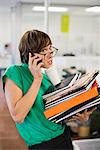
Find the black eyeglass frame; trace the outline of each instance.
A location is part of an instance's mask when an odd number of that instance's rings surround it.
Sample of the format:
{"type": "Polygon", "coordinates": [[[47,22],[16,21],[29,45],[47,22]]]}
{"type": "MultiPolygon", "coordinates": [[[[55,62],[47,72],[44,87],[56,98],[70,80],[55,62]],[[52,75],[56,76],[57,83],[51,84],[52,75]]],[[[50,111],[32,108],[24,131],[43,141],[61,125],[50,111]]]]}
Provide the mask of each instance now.
{"type": "MultiPolygon", "coordinates": [[[[52,46],[51,49],[55,49],[54,50],[50,52],[50,55],[51,53],[53,57],[56,55],[59,49],[55,48],[57,47],[52,46]],[[55,53],[53,56],[54,51],[55,53]]],[[[45,54],[42,53],[42,52],[38,53],[45,56],[47,54],[49,53],[43,53],[45,54]]]]}

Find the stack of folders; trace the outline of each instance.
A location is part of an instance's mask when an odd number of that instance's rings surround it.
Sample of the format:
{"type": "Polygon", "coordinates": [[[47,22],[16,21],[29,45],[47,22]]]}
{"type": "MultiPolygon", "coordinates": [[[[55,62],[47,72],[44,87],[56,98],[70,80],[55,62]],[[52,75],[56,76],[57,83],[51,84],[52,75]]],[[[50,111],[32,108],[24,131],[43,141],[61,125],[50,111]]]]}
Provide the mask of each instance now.
{"type": "Polygon", "coordinates": [[[61,83],[55,86],[55,92],[57,89],[57,93],[59,88],[59,91],[63,90],[73,85],[76,81],[77,80],[81,77],[81,73],[78,72],[78,73],[70,75],[70,76],[61,80],[61,83]]]}
{"type": "Polygon", "coordinates": [[[47,119],[48,118],[50,120],[55,122],[58,123],[65,120],[65,119],[69,118],[73,115],[86,109],[91,108],[100,104],[100,97],[98,91],[98,85],[96,81],[96,78],[99,73],[98,69],[88,73],[82,76],[77,80],[70,86],[68,86],[68,85],[60,89],[56,90],[55,91],[50,93],[43,96],[43,98],[45,101],[45,109],[44,113],[47,119]]]}

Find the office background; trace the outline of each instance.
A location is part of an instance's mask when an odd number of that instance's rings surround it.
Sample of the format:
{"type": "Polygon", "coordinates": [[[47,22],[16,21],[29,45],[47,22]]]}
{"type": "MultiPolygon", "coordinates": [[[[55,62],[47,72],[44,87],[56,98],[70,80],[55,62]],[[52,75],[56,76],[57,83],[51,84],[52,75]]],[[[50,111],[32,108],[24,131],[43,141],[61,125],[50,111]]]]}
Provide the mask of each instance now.
{"type": "MultiPolygon", "coordinates": [[[[6,68],[10,65],[15,63],[20,64],[20,59],[18,53],[18,44],[21,36],[28,30],[33,29],[37,29],[42,30],[48,33],[52,39],[53,45],[59,49],[58,53],[54,60],[56,66],[59,72],[61,79],[63,74],[63,69],[65,69],[74,68],[74,71],[80,70],[83,71],[89,71],[95,68],[98,69],[100,68],[100,0],[60,0],[4,0],[0,0],[0,77],[6,68]],[[47,7],[58,7],[59,9],[54,8],[54,10],[48,11],[47,7]],[[88,9],[93,7],[95,9],[88,9]]],[[[20,149],[27,149],[23,145],[23,141],[20,141],[20,138],[15,129],[13,122],[10,117],[6,104],[3,92],[2,93],[1,81],[0,83],[1,90],[0,97],[0,146],[1,144],[0,150],[9,149],[15,149],[20,147],[20,149]],[[4,124],[5,122],[6,120],[6,124],[4,124]]],[[[99,77],[98,80],[100,83],[99,77]]]]}

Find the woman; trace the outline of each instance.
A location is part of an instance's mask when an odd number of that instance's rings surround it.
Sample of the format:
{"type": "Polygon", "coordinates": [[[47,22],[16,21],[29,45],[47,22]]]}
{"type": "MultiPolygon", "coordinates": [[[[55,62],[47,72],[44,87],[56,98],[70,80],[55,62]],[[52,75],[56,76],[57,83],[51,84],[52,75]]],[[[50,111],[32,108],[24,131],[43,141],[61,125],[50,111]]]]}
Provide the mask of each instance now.
{"type": "Polygon", "coordinates": [[[46,75],[41,72],[41,68],[49,68],[52,66],[53,60],[52,60],[57,51],[58,50],[52,47],[52,43],[50,38],[46,33],[36,30],[32,30],[27,32],[26,32],[21,39],[19,46],[20,55],[22,64],[20,65],[14,65],[9,67],[6,71],[3,77],[3,87],[5,91],[6,100],[8,105],[9,110],[12,117],[21,136],[24,140],[28,146],[29,150],[36,149],[42,150],[43,149],[50,150],[48,149],[67,150],[72,150],[73,148],[68,129],[64,125],[58,124],[57,124],[46,119],[44,115],[45,106],[42,98],[43,94],[44,94],[53,86],[49,79],[46,75]]]}

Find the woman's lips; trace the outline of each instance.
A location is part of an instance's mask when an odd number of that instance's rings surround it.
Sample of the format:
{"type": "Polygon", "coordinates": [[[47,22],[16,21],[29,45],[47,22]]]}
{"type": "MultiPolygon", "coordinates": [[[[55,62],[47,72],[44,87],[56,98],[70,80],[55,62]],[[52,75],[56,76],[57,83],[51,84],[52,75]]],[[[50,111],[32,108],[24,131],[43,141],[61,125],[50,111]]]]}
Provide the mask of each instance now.
{"type": "Polygon", "coordinates": [[[50,60],[47,62],[51,65],[52,64],[52,60],[50,60]]]}

